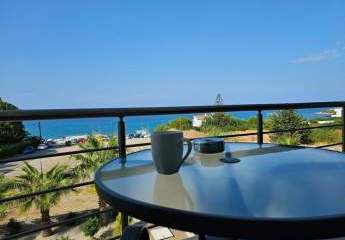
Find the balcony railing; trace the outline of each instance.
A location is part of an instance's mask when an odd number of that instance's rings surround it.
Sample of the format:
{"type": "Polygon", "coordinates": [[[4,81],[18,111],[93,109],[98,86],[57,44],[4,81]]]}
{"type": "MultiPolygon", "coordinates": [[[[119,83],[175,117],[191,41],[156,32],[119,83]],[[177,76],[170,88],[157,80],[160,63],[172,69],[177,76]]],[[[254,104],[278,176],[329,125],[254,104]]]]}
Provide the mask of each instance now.
{"type": "MultiPolygon", "coordinates": [[[[325,128],[342,127],[342,141],[337,143],[320,146],[317,148],[332,147],[330,146],[342,145],[342,151],[345,152],[345,101],[337,101],[335,102],[316,102],[294,103],[272,104],[227,105],[211,106],[156,107],[150,108],[109,108],[87,109],[65,109],[43,110],[27,110],[5,111],[0,111],[0,122],[9,121],[42,120],[61,119],[84,118],[114,117],[118,118],[118,146],[110,148],[93,149],[64,152],[35,156],[27,156],[19,158],[0,160],[0,164],[45,158],[99,151],[110,150],[118,150],[120,161],[126,162],[126,149],[130,148],[150,145],[150,143],[145,143],[126,145],[126,133],[125,118],[129,116],[139,116],[176,114],[199,113],[220,112],[257,111],[257,127],[256,132],[250,133],[233,134],[218,136],[229,138],[256,135],[258,144],[262,144],[264,134],[280,133],[285,132],[310,130],[320,128],[325,128]],[[295,109],[322,108],[332,108],[338,107],[342,108],[342,119],[341,124],[333,124],[293,129],[282,129],[274,131],[263,131],[263,112],[270,110],[295,109]]],[[[109,208],[102,211],[98,210],[76,217],[71,218],[66,220],[40,226],[36,228],[6,237],[6,239],[12,239],[25,236],[50,228],[75,222],[113,210],[109,208]]],[[[94,184],[93,180],[72,185],[40,191],[34,193],[9,197],[0,199],[0,204],[28,197],[35,196],[61,190],[72,189],[94,184]]],[[[128,225],[128,218],[126,214],[122,214],[122,219],[123,229],[128,225]]]]}

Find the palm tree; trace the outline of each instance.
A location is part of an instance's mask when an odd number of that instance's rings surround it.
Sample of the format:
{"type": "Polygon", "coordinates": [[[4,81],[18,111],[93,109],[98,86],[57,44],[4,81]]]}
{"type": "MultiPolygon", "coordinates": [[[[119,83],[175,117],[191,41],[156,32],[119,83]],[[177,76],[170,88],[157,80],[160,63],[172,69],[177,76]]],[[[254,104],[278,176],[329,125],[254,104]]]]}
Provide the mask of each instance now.
{"type": "MultiPolygon", "coordinates": [[[[8,181],[4,176],[3,174],[0,174],[0,197],[1,199],[5,197],[7,192],[8,192],[8,181]]],[[[0,204],[0,219],[4,218],[7,214],[7,205],[5,204],[0,204]]]]}
{"type": "MultiPolygon", "coordinates": [[[[28,194],[33,193],[39,191],[47,190],[55,188],[69,185],[73,183],[75,178],[71,172],[68,172],[68,165],[56,165],[45,173],[41,170],[39,170],[26,162],[23,163],[25,164],[22,168],[23,174],[19,175],[9,182],[9,188],[12,189],[20,194],[28,194]]],[[[40,210],[41,216],[41,220],[42,224],[48,224],[51,222],[50,213],[50,208],[58,204],[58,203],[61,198],[61,196],[72,190],[68,190],[56,191],[49,193],[23,198],[16,201],[20,206],[23,212],[27,211],[33,207],[40,210]]],[[[43,236],[48,236],[52,235],[52,229],[43,230],[43,236]]]]}
{"type": "MultiPolygon", "coordinates": [[[[78,162],[74,170],[76,175],[83,179],[89,179],[93,178],[95,171],[100,167],[107,161],[117,156],[118,152],[114,150],[107,150],[103,151],[90,152],[83,154],[77,154],[72,157],[78,162]]],[[[80,144],[79,147],[85,150],[91,149],[95,149],[109,147],[113,147],[117,146],[117,140],[114,136],[110,138],[109,142],[106,142],[101,138],[91,135],[84,144],[80,144]]],[[[99,197],[98,203],[100,211],[106,209],[106,204],[104,200],[99,197]]],[[[101,225],[105,225],[107,221],[105,214],[101,214],[100,219],[101,225]]]]}

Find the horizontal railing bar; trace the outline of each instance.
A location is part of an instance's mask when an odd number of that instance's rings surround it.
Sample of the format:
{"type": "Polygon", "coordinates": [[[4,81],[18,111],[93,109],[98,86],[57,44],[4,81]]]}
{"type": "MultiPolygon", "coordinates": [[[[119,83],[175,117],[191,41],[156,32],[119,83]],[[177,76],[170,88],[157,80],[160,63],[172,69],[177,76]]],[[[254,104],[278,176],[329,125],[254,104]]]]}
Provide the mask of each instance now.
{"type": "Polygon", "coordinates": [[[342,145],[342,142],[337,142],[339,143],[336,143],[325,145],[314,147],[317,148],[322,148],[335,146],[340,145],[342,145]]]}
{"type": "Polygon", "coordinates": [[[326,128],[339,127],[343,126],[343,124],[335,124],[331,125],[324,125],[309,127],[302,128],[288,129],[279,130],[269,131],[264,131],[263,134],[279,133],[283,132],[300,131],[316,129],[322,128],[326,128]]]}
{"type": "Polygon", "coordinates": [[[116,147],[112,147],[93,149],[87,149],[72,151],[56,153],[43,155],[30,156],[26,157],[16,158],[12,159],[8,159],[0,160],[0,164],[15,162],[21,161],[32,160],[43,158],[47,158],[61,156],[69,155],[80,154],[84,153],[101,151],[110,150],[117,150],[118,148],[118,146],[114,146],[116,147]]]}
{"type": "Polygon", "coordinates": [[[151,142],[148,142],[144,143],[132,144],[126,145],[126,148],[138,147],[147,146],[151,145],[151,142]]]}
{"type": "MultiPolygon", "coordinates": [[[[94,181],[87,181],[89,182],[85,182],[77,184],[50,189],[36,192],[28,194],[20,195],[15,196],[2,199],[0,199],[0,204],[7,202],[16,200],[24,198],[31,197],[56,191],[60,191],[63,190],[76,188],[88,185],[94,184],[94,181]]],[[[232,137],[243,136],[254,135],[257,133],[247,133],[245,134],[237,134],[218,136],[214,136],[217,137],[232,137]]],[[[343,142],[337,143],[326,145],[314,147],[317,148],[321,148],[334,146],[343,144],[342,143],[343,142]]],[[[128,147],[147,146],[151,144],[152,143],[142,143],[140,144],[136,144],[128,145],[128,147]]]]}
{"type": "Polygon", "coordinates": [[[22,237],[47,229],[54,227],[61,226],[59,225],[64,225],[82,220],[83,219],[95,216],[109,212],[113,211],[112,207],[104,210],[96,210],[90,213],[84,214],[81,216],[70,218],[66,220],[61,221],[54,223],[46,224],[42,226],[15,234],[8,236],[5,237],[4,240],[16,239],[22,237]]]}
{"type": "Polygon", "coordinates": [[[333,102],[316,102],[294,103],[264,104],[229,105],[196,106],[165,107],[152,107],[130,108],[114,108],[72,109],[49,109],[27,110],[22,110],[0,111],[0,121],[11,121],[34,120],[63,119],[80,118],[111,117],[140,116],[145,115],[154,115],[177,114],[197,113],[216,112],[241,111],[255,111],[287,109],[319,108],[328,107],[341,107],[345,106],[345,101],[335,101],[333,102]]]}
{"type": "Polygon", "coordinates": [[[11,201],[13,201],[24,198],[33,197],[39,195],[45,194],[57,191],[61,191],[63,190],[76,188],[80,187],[94,184],[94,181],[89,181],[87,182],[80,183],[72,185],[71,185],[55,188],[39,191],[33,192],[33,193],[18,195],[6,198],[0,199],[0,204],[11,201]]]}
{"type": "MultiPolygon", "coordinates": [[[[8,159],[0,160],[0,164],[15,162],[21,161],[32,160],[43,158],[62,156],[68,155],[79,154],[90,152],[102,151],[109,150],[117,150],[118,146],[114,147],[106,148],[93,149],[89,149],[73,151],[64,152],[44,155],[34,156],[12,159],[8,159]]],[[[332,125],[325,125],[310,127],[303,128],[289,129],[282,130],[268,131],[264,131],[263,134],[281,133],[284,132],[299,131],[323,128],[340,127],[344,125],[342,124],[336,124],[332,125]]],[[[223,137],[221,138],[235,137],[248,136],[257,135],[256,131],[251,133],[235,134],[224,135],[214,136],[208,136],[211,137],[223,137]]],[[[129,148],[137,147],[148,146],[152,144],[148,141],[147,143],[142,143],[125,145],[129,148]]],[[[194,140],[198,138],[190,138],[190,140],[194,140]]]]}

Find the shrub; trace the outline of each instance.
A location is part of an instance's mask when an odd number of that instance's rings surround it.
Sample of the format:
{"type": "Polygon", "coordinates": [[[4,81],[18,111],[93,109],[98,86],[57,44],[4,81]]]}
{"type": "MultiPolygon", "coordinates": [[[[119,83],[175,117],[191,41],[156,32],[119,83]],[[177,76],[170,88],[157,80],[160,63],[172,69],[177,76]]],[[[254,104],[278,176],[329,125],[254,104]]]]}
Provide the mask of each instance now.
{"type": "Polygon", "coordinates": [[[13,234],[19,233],[20,232],[22,228],[21,223],[17,221],[13,218],[11,218],[7,224],[7,228],[8,232],[12,235],[13,234]]]}
{"type": "Polygon", "coordinates": [[[317,143],[323,142],[324,143],[336,143],[341,141],[341,130],[339,129],[314,129],[311,134],[311,138],[312,142],[317,143]]]}
{"type": "Polygon", "coordinates": [[[72,144],[73,143],[69,140],[65,142],[66,147],[67,146],[71,146],[72,144]]]}
{"type": "Polygon", "coordinates": [[[100,226],[100,222],[98,217],[92,217],[90,218],[89,218],[80,226],[80,230],[84,233],[85,236],[89,236],[91,237],[99,230],[100,226]]]}
{"type": "Polygon", "coordinates": [[[245,124],[241,120],[237,119],[230,115],[223,113],[215,113],[211,115],[206,117],[202,124],[201,129],[203,132],[212,133],[222,133],[235,130],[245,130],[246,128],[245,124]]]}
{"type": "Polygon", "coordinates": [[[183,117],[179,118],[178,118],[172,121],[168,124],[170,128],[178,129],[179,130],[187,130],[192,129],[192,121],[190,119],[183,117]]]}
{"type": "Polygon", "coordinates": [[[161,124],[157,126],[154,131],[160,132],[161,131],[168,131],[169,130],[169,126],[166,124],[161,124]]]}
{"type": "Polygon", "coordinates": [[[300,144],[301,140],[300,138],[301,136],[297,134],[293,134],[295,135],[287,136],[282,136],[278,139],[278,143],[284,145],[289,145],[296,146],[300,144]]]}
{"type": "Polygon", "coordinates": [[[247,129],[256,129],[257,127],[257,118],[258,117],[254,116],[249,118],[248,119],[243,121],[246,128],[247,129]]]}
{"type": "Polygon", "coordinates": [[[193,128],[192,125],[192,121],[189,119],[184,117],[180,117],[170,122],[165,124],[161,124],[156,127],[155,130],[156,131],[167,131],[170,129],[184,130],[188,130],[193,128]]]}

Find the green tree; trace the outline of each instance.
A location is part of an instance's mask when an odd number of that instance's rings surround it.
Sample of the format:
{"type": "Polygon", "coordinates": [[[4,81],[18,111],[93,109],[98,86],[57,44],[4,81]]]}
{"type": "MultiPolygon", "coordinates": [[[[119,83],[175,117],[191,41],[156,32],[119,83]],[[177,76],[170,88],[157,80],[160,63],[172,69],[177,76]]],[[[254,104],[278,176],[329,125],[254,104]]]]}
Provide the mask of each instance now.
{"type": "MultiPolygon", "coordinates": [[[[14,179],[10,181],[8,185],[10,189],[11,189],[19,194],[30,194],[39,191],[47,190],[64,186],[67,186],[73,183],[75,178],[71,172],[68,172],[69,167],[66,165],[56,165],[45,173],[41,170],[39,170],[26,162],[23,163],[25,164],[21,169],[23,173],[14,179]]],[[[15,202],[20,205],[22,212],[26,212],[33,207],[40,210],[41,216],[41,220],[42,224],[49,224],[51,221],[50,212],[50,208],[57,205],[63,195],[72,190],[63,190],[19,199],[15,202]]],[[[53,233],[51,229],[43,230],[43,236],[49,236],[53,233]]]]}
{"type": "MultiPolygon", "coordinates": [[[[81,179],[91,179],[94,175],[95,171],[100,167],[107,161],[117,156],[118,152],[115,150],[108,150],[104,151],[100,151],[90,152],[83,154],[77,154],[72,157],[78,162],[74,170],[77,176],[81,179]]],[[[109,147],[113,147],[117,146],[117,138],[112,137],[107,144],[103,139],[93,136],[89,136],[87,140],[84,144],[80,144],[79,147],[85,150],[91,149],[95,149],[109,147]]],[[[100,211],[106,209],[106,204],[104,200],[100,196],[98,202],[100,211]]],[[[101,214],[100,217],[102,227],[107,221],[105,214],[101,214]]]]}
{"type": "MultiPolygon", "coordinates": [[[[286,110],[281,110],[271,114],[267,121],[266,126],[272,131],[288,129],[296,129],[301,128],[308,127],[307,121],[296,111],[292,109],[286,110]]],[[[290,131],[288,132],[276,133],[271,135],[270,137],[273,142],[277,142],[283,144],[290,141],[294,143],[293,145],[297,145],[300,143],[306,143],[310,142],[310,131],[290,131]]]]}
{"type": "MultiPolygon", "coordinates": [[[[20,142],[25,138],[27,134],[23,125],[22,122],[0,122],[0,145],[6,145],[20,142]]],[[[19,109],[15,106],[9,103],[4,101],[0,98],[0,111],[4,111],[17,110],[19,109]]]]}

